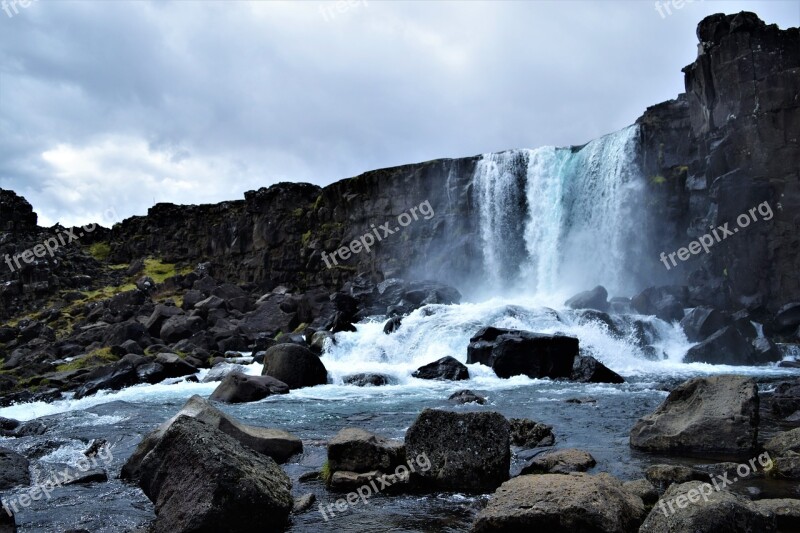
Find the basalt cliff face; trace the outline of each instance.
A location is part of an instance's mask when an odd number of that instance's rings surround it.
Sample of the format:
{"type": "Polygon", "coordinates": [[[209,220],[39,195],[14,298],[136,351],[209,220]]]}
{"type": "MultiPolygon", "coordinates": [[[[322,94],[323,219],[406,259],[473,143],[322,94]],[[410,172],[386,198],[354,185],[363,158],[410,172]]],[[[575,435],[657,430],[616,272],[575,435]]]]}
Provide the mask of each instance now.
{"type": "MultiPolygon", "coordinates": [[[[104,265],[129,264],[147,256],[193,267],[201,263],[214,278],[268,290],[280,285],[334,289],[361,273],[377,281],[391,277],[438,279],[461,287],[485,275],[473,179],[479,157],[433,161],[373,171],[321,188],[310,184],[284,183],[246,193],[244,200],[197,206],[155,205],[146,216],[134,217],[92,236],[92,242],[108,243],[108,253],[98,260],[78,248],[52,260],[40,260],[16,272],[0,268],[0,319],[6,319],[44,304],[66,290],[84,290],[116,278],[104,265]],[[374,248],[328,268],[322,257],[389,222],[396,227],[397,216],[427,201],[435,215],[428,220],[420,219],[375,243],[374,248]]],[[[752,224],[746,233],[716,244],[712,251],[664,272],[661,284],[689,285],[692,305],[703,303],[730,310],[762,306],[774,312],[786,302],[800,300],[800,141],[800,34],[797,28],[785,30],[764,24],[754,13],[709,16],[698,25],[699,53],[696,61],[684,69],[686,92],[675,99],[649,108],[639,120],[641,178],[647,190],[653,248],[669,253],[765,201],[770,205],[775,217],[752,224]]],[[[26,201],[7,191],[0,191],[0,253],[17,253],[46,236],[49,230],[37,228],[35,216],[26,201]]],[[[658,264],[659,257],[641,259],[658,264]]]]}

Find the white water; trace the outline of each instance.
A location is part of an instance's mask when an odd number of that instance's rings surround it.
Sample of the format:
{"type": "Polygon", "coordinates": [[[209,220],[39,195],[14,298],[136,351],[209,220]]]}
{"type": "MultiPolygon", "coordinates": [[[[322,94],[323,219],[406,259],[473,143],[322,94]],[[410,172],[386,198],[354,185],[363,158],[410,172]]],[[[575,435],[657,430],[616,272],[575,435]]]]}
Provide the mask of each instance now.
{"type": "Polygon", "coordinates": [[[636,158],[639,128],[633,126],[593,141],[580,149],[545,147],[533,150],[517,150],[483,155],[476,167],[473,182],[479,208],[485,272],[493,291],[511,290],[536,295],[569,289],[574,292],[602,284],[614,295],[631,294],[636,288],[635,263],[641,260],[641,251],[647,238],[644,231],[644,191],[636,158]]]}

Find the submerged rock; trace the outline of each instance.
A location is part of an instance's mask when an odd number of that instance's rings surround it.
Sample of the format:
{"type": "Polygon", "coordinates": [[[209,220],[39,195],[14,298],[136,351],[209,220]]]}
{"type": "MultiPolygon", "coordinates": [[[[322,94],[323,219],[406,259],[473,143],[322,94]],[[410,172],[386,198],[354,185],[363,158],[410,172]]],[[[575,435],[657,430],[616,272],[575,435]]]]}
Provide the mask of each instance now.
{"type": "Polygon", "coordinates": [[[218,430],[191,417],[179,416],[164,432],[158,442],[142,460],[139,485],[156,507],[155,532],[185,533],[202,531],[277,532],[284,530],[294,503],[291,493],[291,480],[271,458],[241,446],[239,442],[218,430]]]}
{"type": "Polygon", "coordinates": [[[622,483],[608,474],[590,475],[581,473],[568,475],[560,474],[526,475],[516,477],[502,484],[492,497],[484,510],[480,512],[472,528],[472,533],[491,533],[499,531],[544,531],[555,533],[591,532],[596,533],[627,533],[637,530],[645,516],[645,506],[640,498],[624,490],[622,483]]]}
{"type": "Polygon", "coordinates": [[[387,376],[382,374],[366,373],[350,375],[343,378],[343,383],[360,387],[371,386],[382,386],[390,384],[392,380],[387,376]]]}
{"type": "Polygon", "coordinates": [[[520,475],[535,474],[566,474],[574,472],[584,472],[596,465],[596,461],[592,455],[582,450],[574,449],[563,449],[545,453],[536,457],[523,467],[520,475]]]}
{"type": "Polygon", "coordinates": [[[548,446],[552,446],[555,442],[555,438],[552,432],[552,426],[535,422],[529,419],[523,419],[513,418],[509,420],[511,435],[511,442],[513,445],[525,448],[532,448],[548,446]]]}
{"type": "Polygon", "coordinates": [[[738,376],[723,375],[688,380],[673,390],[666,399],[653,413],[642,418],[635,424],[630,434],[630,444],[634,448],[653,452],[696,455],[724,455],[740,457],[751,457],[757,446],[759,397],[756,383],[751,379],[738,376]]]}
{"type": "Polygon", "coordinates": [[[482,405],[486,403],[486,398],[477,394],[470,390],[461,390],[454,393],[447,398],[454,403],[461,404],[476,403],[482,405]]]}
{"type": "Polygon", "coordinates": [[[431,465],[429,470],[418,470],[419,481],[422,486],[436,490],[449,490],[475,492],[493,490],[509,477],[510,459],[510,424],[501,414],[495,412],[463,413],[429,409],[425,409],[407,431],[405,440],[407,457],[426,456],[431,465]]]}

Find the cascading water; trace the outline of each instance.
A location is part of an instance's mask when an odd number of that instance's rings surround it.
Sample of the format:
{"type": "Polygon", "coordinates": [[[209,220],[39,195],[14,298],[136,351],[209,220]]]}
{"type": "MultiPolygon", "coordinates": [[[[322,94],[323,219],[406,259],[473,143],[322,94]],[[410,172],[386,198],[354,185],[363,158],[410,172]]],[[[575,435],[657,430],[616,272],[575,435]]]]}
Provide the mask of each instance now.
{"type": "Polygon", "coordinates": [[[480,224],[484,255],[484,268],[493,290],[520,290],[533,294],[551,294],[579,290],[602,284],[616,294],[633,291],[636,279],[634,266],[647,236],[642,234],[643,186],[637,175],[636,153],[639,128],[632,126],[619,132],[597,139],[578,149],[545,147],[534,150],[516,150],[483,156],[476,169],[473,182],[480,210],[480,224]]]}

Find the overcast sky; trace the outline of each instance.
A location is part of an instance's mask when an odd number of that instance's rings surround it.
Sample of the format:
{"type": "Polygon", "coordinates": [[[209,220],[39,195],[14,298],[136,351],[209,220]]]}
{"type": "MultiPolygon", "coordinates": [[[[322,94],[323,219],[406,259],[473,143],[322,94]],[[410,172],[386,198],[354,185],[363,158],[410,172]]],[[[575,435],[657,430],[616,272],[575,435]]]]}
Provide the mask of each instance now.
{"type": "Polygon", "coordinates": [[[445,157],[457,157],[512,148],[579,144],[632,123],[648,106],[674,97],[684,89],[681,68],[696,58],[696,23],[710,13],[750,10],[783,28],[800,25],[800,1],[695,1],[659,14],[654,1],[408,2],[358,1],[341,13],[336,2],[128,1],[33,0],[27,9],[20,4],[0,12],[0,187],[17,191],[32,203],[42,225],[87,223],[144,214],[155,202],[204,203],[243,198],[243,192],[282,181],[305,181],[323,185],[373,169],[445,157]]]}

